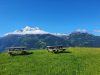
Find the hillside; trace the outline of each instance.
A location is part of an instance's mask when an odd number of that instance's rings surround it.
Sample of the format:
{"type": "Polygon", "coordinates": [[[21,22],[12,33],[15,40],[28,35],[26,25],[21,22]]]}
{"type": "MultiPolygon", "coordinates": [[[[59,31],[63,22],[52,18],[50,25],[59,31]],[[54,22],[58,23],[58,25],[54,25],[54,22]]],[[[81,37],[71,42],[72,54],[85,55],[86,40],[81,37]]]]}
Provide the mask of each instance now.
{"type": "Polygon", "coordinates": [[[4,51],[5,49],[5,48],[13,46],[24,46],[28,48],[26,49],[43,49],[47,47],[45,46],[51,45],[49,46],[53,45],[51,46],[56,45],[62,45],[66,47],[100,47],[100,36],[96,36],[88,33],[78,32],[74,32],[66,36],[64,35],[59,35],[61,36],[50,34],[34,34],[20,35],[16,35],[14,34],[10,35],[12,34],[3,37],[1,38],[0,39],[0,51],[4,51]]]}
{"type": "Polygon", "coordinates": [[[92,34],[79,32],[75,32],[71,33],[68,37],[69,37],[68,40],[69,41],[71,46],[74,47],[100,47],[100,36],[96,36],[92,34]]]}
{"type": "Polygon", "coordinates": [[[31,51],[29,52],[33,52],[33,54],[20,56],[13,56],[13,57],[8,55],[7,53],[0,53],[0,75],[100,75],[100,48],[68,48],[65,53],[61,53],[57,54],[50,53],[45,50],[37,50],[31,51]]]}
{"type": "Polygon", "coordinates": [[[29,49],[38,49],[43,48],[41,49],[46,48],[46,46],[51,45],[60,45],[67,46],[68,44],[68,43],[64,38],[56,36],[49,34],[37,34],[33,35],[27,34],[29,35],[9,35],[4,37],[0,39],[0,51],[4,51],[5,49],[5,48],[13,46],[24,46],[28,48],[29,49]]]}
{"type": "Polygon", "coordinates": [[[57,33],[51,33],[43,30],[37,27],[32,27],[26,26],[25,28],[18,30],[16,30],[12,32],[6,33],[5,36],[1,37],[0,38],[0,52],[3,51],[5,51],[6,48],[9,47],[23,46],[27,48],[28,49],[44,49],[47,47],[45,46],[50,46],[61,45],[67,47],[100,47],[100,36],[96,36],[92,34],[85,32],[79,31],[73,32],[69,34],[57,33]]]}

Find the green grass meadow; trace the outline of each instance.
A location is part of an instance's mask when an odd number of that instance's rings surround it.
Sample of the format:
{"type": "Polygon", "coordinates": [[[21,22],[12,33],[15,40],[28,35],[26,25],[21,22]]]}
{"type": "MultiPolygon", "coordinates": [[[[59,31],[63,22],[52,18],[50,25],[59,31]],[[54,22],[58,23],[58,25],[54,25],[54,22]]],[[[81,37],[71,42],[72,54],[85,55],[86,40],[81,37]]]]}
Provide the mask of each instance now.
{"type": "Polygon", "coordinates": [[[0,53],[0,75],[100,75],[100,48],[68,48],[65,53],[56,53],[58,54],[51,53],[46,50],[34,50],[32,51],[33,50],[29,51],[34,53],[33,54],[27,55],[11,56],[7,53],[6,52],[4,53],[0,53]]]}

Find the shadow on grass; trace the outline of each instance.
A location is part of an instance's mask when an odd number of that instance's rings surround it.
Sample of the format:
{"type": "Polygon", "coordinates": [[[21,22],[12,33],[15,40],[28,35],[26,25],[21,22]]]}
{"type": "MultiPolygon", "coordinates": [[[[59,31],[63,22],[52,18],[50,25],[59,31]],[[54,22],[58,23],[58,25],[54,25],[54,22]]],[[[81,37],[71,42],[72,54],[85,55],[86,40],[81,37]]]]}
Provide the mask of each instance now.
{"type": "Polygon", "coordinates": [[[65,51],[61,52],[55,52],[55,54],[66,53],[73,53],[70,51],[65,51]]]}
{"type": "Polygon", "coordinates": [[[22,53],[18,53],[10,54],[10,56],[19,56],[30,55],[34,53],[32,52],[26,52],[22,53]]]}

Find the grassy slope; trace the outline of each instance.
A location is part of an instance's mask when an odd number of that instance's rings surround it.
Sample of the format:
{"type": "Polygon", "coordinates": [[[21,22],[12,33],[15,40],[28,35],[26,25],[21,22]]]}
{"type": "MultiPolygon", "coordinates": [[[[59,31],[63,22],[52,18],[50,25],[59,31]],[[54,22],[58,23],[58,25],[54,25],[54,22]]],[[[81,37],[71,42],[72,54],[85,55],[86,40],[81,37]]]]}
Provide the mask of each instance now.
{"type": "Polygon", "coordinates": [[[100,75],[100,49],[98,48],[70,48],[68,49],[69,53],[62,53],[56,54],[50,53],[45,50],[38,50],[32,52],[34,53],[30,55],[20,56],[16,56],[12,57],[10,56],[6,53],[1,53],[0,56],[0,75],[100,75]]]}

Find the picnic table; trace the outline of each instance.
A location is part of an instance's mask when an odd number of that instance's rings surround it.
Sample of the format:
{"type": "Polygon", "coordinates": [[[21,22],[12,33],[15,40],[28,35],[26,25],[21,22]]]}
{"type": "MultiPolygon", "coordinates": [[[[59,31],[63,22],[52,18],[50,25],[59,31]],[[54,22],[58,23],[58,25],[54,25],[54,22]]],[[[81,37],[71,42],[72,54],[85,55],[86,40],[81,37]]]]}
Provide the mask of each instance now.
{"type": "Polygon", "coordinates": [[[25,48],[26,49],[25,47],[11,47],[7,48],[8,50],[8,54],[12,55],[19,54],[25,54],[26,52],[25,48]]]}
{"type": "Polygon", "coordinates": [[[48,53],[49,52],[55,52],[53,53],[63,52],[67,49],[63,48],[63,46],[47,46],[48,53]]]}

